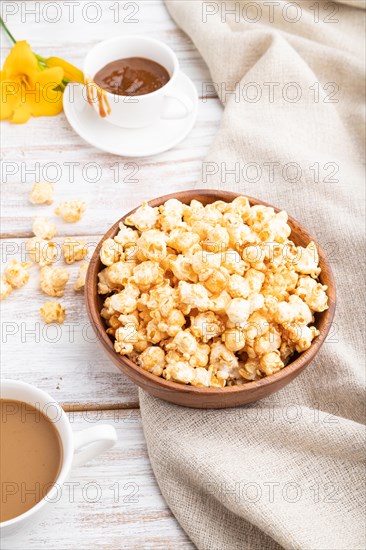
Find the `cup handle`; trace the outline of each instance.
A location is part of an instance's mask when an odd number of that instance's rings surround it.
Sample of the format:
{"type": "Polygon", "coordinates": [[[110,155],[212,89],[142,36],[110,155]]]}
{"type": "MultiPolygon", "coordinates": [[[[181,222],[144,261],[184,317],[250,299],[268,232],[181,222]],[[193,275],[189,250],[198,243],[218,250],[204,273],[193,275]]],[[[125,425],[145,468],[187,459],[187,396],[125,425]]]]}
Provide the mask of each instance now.
{"type": "Polygon", "coordinates": [[[184,119],[192,113],[194,107],[193,103],[187,95],[183,93],[177,92],[173,92],[175,93],[165,95],[166,104],[161,118],[168,120],[184,119]],[[179,105],[177,110],[177,104],[179,105]]]}
{"type": "Polygon", "coordinates": [[[117,434],[115,428],[110,425],[99,425],[77,432],[73,432],[74,442],[74,450],[73,467],[77,467],[88,461],[111,448],[117,442],[117,434]]]}

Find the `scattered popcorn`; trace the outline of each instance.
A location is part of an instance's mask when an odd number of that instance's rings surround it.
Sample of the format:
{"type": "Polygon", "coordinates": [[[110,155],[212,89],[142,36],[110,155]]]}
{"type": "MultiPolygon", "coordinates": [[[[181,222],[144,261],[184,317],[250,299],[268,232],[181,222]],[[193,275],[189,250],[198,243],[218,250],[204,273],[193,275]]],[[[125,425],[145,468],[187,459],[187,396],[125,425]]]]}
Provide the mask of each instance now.
{"type": "Polygon", "coordinates": [[[80,261],[84,259],[88,255],[88,251],[87,244],[82,240],[78,240],[75,238],[67,237],[62,245],[62,249],[65,261],[67,264],[71,264],[76,261],[80,261]]]}
{"type": "Polygon", "coordinates": [[[52,184],[48,182],[37,182],[33,187],[32,191],[30,195],[30,202],[33,204],[44,204],[51,205],[53,202],[53,193],[54,189],[52,184]]]}
{"type": "Polygon", "coordinates": [[[64,323],[66,316],[66,311],[64,307],[60,303],[56,302],[49,301],[44,304],[40,309],[41,316],[46,324],[53,323],[53,322],[60,323],[64,323]]]}
{"type": "Polygon", "coordinates": [[[29,278],[29,274],[27,270],[31,267],[32,263],[30,262],[24,262],[22,263],[14,259],[6,265],[4,272],[4,276],[6,280],[11,286],[13,288],[20,288],[28,282],[29,278]]]}
{"type": "Polygon", "coordinates": [[[35,236],[41,239],[46,240],[50,240],[54,238],[56,234],[56,225],[51,222],[48,218],[44,217],[36,217],[34,220],[32,229],[35,236]]]}
{"type": "Polygon", "coordinates": [[[75,291],[79,291],[83,289],[85,285],[86,276],[89,265],[89,262],[83,262],[79,267],[78,277],[75,283],[74,288],[75,291]]]}
{"type": "Polygon", "coordinates": [[[48,266],[56,261],[58,253],[57,249],[57,245],[53,242],[42,239],[38,237],[35,237],[28,240],[26,244],[26,248],[29,256],[32,261],[39,264],[40,267],[48,266]]]}
{"type": "MultiPolygon", "coordinates": [[[[287,214],[262,205],[251,206],[246,197],[239,197],[230,203],[219,201],[205,206],[194,199],[188,206],[173,198],[155,209],[145,203],[122,223],[115,238],[107,239],[101,247],[100,258],[105,267],[98,275],[98,293],[106,296],[101,314],[108,327],[106,332],[113,338],[115,351],[129,358],[150,373],[178,383],[220,388],[245,383],[275,374],[291,362],[292,355],[306,351],[319,333],[314,324],[314,314],[328,308],[327,288],[316,279],[320,273],[318,254],[314,242],[305,247],[297,246],[289,239],[291,233],[287,214]]],[[[86,267],[81,275],[80,287],[84,286],[86,267]]]]}
{"type": "Polygon", "coordinates": [[[68,201],[63,202],[55,209],[54,213],[59,216],[63,217],[66,222],[73,223],[78,222],[81,218],[86,209],[86,203],[80,200],[74,200],[68,201]]]}
{"type": "Polygon", "coordinates": [[[0,300],[2,300],[8,297],[12,291],[14,289],[13,288],[8,282],[5,276],[2,276],[0,280],[0,300]]]}
{"type": "Polygon", "coordinates": [[[50,296],[55,297],[60,297],[64,295],[64,291],[67,283],[69,279],[69,273],[67,269],[60,267],[57,268],[46,266],[41,269],[40,278],[40,283],[42,291],[50,296]]]}

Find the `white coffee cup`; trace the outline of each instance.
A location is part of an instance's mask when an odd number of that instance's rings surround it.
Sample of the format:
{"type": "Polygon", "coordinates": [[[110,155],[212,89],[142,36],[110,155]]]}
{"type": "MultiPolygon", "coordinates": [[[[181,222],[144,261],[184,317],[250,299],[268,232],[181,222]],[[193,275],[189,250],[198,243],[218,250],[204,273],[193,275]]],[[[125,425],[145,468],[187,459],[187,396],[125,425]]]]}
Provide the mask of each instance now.
{"type": "Polygon", "coordinates": [[[97,113],[111,123],[120,127],[137,128],[148,126],[162,118],[171,120],[185,118],[193,111],[192,101],[187,96],[176,89],[176,81],[180,70],[177,57],[171,48],[159,40],[137,35],[127,35],[110,39],[102,42],[93,47],[88,54],[84,63],[84,74],[86,82],[91,81],[89,85],[85,86],[85,99],[89,98],[89,102],[97,113]],[[140,57],[149,59],[162,65],[169,73],[170,79],[163,87],[148,94],[137,96],[123,96],[104,91],[102,101],[98,95],[98,87],[93,83],[93,79],[97,72],[111,62],[128,57],[140,57]],[[103,103],[102,110],[100,106],[101,100],[103,103]]]}
{"type": "Polygon", "coordinates": [[[107,425],[99,425],[77,432],[73,432],[67,416],[59,404],[49,395],[43,391],[29,384],[19,381],[5,379],[1,381],[0,390],[1,398],[18,401],[31,405],[48,417],[58,432],[62,447],[62,462],[59,474],[55,482],[46,496],[26,512],[12,519],[0,523],[0,531],[1,537],[12,536],[23,530],[34,525],[35,521],[39,521],[45,512],[50,511],[52,503],[56,501],[62,484],[66,481],[73,467],[79,466],[112,447],[117,442],[117,434],[113,426],[107,425]]]}

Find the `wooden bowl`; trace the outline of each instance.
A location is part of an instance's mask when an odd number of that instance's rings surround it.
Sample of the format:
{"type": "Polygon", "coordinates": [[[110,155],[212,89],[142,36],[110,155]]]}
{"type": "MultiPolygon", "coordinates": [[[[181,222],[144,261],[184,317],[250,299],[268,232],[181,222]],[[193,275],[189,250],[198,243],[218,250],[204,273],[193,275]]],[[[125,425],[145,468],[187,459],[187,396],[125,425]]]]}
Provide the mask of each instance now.
{"type": "MultiPolygon", "coordinates": [[[[277,373],[267,377],[240,385],[221,388],[204,388],[176,383],[154,375],[146,371],[127,358],[116,353],[114,349],[112,339],[106,334],[106,326],[100,314],[105,296],[100,296],[97,292],[98,274],[105,266],[101,263],[99,255],[102,244],[107,238],[113,238],[118,232],[120,222],[137,209],[127,214],[114,224],[104,236],[95,250],[88,269],[85,288],[85,297],[88,314],[97,335],[102,346],[110,358],[127,377],[150,394],[161,399],[183,406],[201,408],[223,408],[237,406],[257,401],[279,390],[290,382],[301,373],[317,354],[327,335],[334,317],[336,298],[336,292],[335,283],[330,266],[322,249],[318,246],[320,273],[319,279],[321,283],[327,285],[328,289],[329,309],[321,313],[315,314],[315,324],[320,332],[319,336],[315,338],[310,348],[296,357],[293,361],[277,373]]],[[[215,190],[194,190],[170,194],[148,202],[153,207],[157,207],[173,197],[188,205],[192,199],[196,199],[205,205],[219,200],[229,202],[240,195],[235,193],[215,190]]],[[[289,224],[292,230],[291,237],[295,244],[306,247],[309,242],[315,240],[297,221],[289,217],[289,224]]],[[[271,206],[253,197],[247,197],[252,205],[261,204],[267,206],[271,206]]],[[[273,207],[277,213],[279,209],[273,207]]]]}

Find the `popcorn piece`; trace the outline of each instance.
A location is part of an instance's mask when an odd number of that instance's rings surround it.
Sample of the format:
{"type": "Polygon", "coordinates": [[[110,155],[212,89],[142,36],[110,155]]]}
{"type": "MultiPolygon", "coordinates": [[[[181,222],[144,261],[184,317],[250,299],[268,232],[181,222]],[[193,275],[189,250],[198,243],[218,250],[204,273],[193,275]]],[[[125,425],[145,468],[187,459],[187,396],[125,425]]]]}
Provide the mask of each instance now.
{"type": "Polygon", "coordinates": [[[192,308],[196,308],[200,311],[210,310],[210,301],[207,290],[203,285],[199,284],[189,284],[184,281],[180,281],[178,285],[178,290],[181,301],[186,304],[192,308]]]}
{"type": "Polygon", "coordinates": [[[22,263],[14,259],[6,265],[4,272],[4,276],[6,281],[14,288],[20,288],[28,282],[29,278],[29,274],[27,270],[31,267],[32,263],[30,262],[26,262],[22,263]]]}
{"type": "Polygon", "coordinates": [[[189,361],[190,365],[195,367],[197,368],[201,367],[205,367],[208,365],[210,352],[211,350],[209,345],[205,344],[199,344],[194,355],[190,357],[189,361]]]}
{"type": "Polygon", "coordinates": [[[69,273],[66,268],[55,268],[46,266],[41,269],[40,278],[40,283],[42,291],[50,296],[55,297],[62,297],[67,283],[69,279],[69,273]]]}
{"type": "Polygon", "coordinates": [[[171,380],[175,382],[186,384],[192,383],[195,379],[195,369],[189,365],[189,363],[185,361],[179,361],[179,362],[167,364],[165,370],[163,371],[163,375],[167,380],[171,380]]]}
{"type": "Polygon", "coordinates": [[[250,314],[250,305],[248,301],[244,299],[240,298],[233,298],[229,304],[226,311],[227,315],[232,323],[239,324],[246,322],[250,314]]]}
{"type": "Polygon", "coordinates": [[[67,201],[63,202],[55,209],[54,213],[57,215],[62,217],[66,222],[70,223],[74,223],[79,221],[84,213],[86,209],[86,203],[80,200],[73,200],[71,201],[67,201]]]}
{"type": "Polygon", "coordinates": [[[192,260],[181,254],[169,260],[169,265],[172,271],[177,279],[189,282],[198,282],[198,277],[197,273],[193,270],[192,265],[192,260]]]}
{"type": "Polygon", "coordinates": [[[265,223],[264,224],[262,230],[259,235],[262,241],[266,241],[282,243],[286,242],[291,233],[291,227],[287,224],[288,218],[287,212],[281,211],[272,218],[265,223]]]}
{"type": "Polygon", "coordinates": [[[162,375],[165,364],[165,353],[160,347],[154,346],[149,346],[141,354],[138,358],[138,364],[145,370],[154,374],[158,376],[162,375]]]}
{"type": "Polygon", "coordinates": [[[190,332],[189,329],[185,331],[179,331],[173,339],[172,343],[167,346],[167,349],[176,349],[182,354],[185,359],[189,359],[190,356],[195,354],[197,350],[198,346],[197,340],[195,338],[190,332]]]}
{"type": "Polygon", "coordinates": [[[270,328],[270,324],[266,316],[262,312],[256,311],[250,315],[244,329],[245,336],[247,341],[253,345],[255,339],[266,334],[270,328]]]}
{"type": "Polygon", "coordinates": [[[235,377],[238,373],[239,362],[238,359],[232,351],[228,350],[226,346],[222,342],[217,342],[212,345],[211,349],[210,362],[210,366],[214,368],[216,377],[220,386],[226,386],[227,382],[231,378],[235,377]]]}
{"type": "Polygon", "coordinates": [[[146,332],[147,340],[155,345],[169,336],[164,332],[160,330],[158,321],[154,319],[152,319],[147,323],[146,328],[146,332]]]}
{"type": "Polygon", "coordinates": [[[221,266],[222,265],[228,270],[229,274],[234,274],[243,275],[245,270],[245,263],[240,257],[239,253],[233,250],[229,249],[222,254],[221,266]]]}
{"type": "Polygon", "coordinates": [[[48,182],[37,182],[33,187],[32,191],[30,195],[30,202],[33,204],[45,204],[49,205],[53,203],[53,193],[54,189],[52,184],[48,182]]]}
{"type": "Polygon", "coordinates": [[[165,204],[159,207],[160,214],[159,218],[159,222],[161,226],[163,231],[169,232],[178,227],[182,225],[182,218],[184,210],[184,205],[179,201],[175,199],[169,199],[165,204]]]}
{"type": "Polygon", "coordinates": [[[111,295],[110,303],[111,307],[116,311],[125,314],[129,314],[135,311],[137,307],[137,299],[140,293],[139,289],[135,286],[131,284],[127,284],[124,290],[117,294],[111,295]]]}
{"type": "Polygon", "coordinates": [[[210,340],[218,336],[223,332],[224,328],[224,324],[218,316],[212,311],[200,313],[196,316],[192,316],[190,319],[191,325],[190,327],[193,334],[197,339],[202,339],[202,341],[206,343],[210,340]]]}
{"type": "Polygon", "coordinates": [[[186,255],[196,249],[197,247],[200,248],[199,246],[200,238],[198,234],[187,231],[189,230],[178,228],[172,230],[167,240],[167,245],[171,248],[182,254],[186,255]]]}
{"type": "Polygon", "coordinates": [[[263,335],[256,338],[254,342],[253,348],[256,355],[259,356],[273,351],[277,351],[280,348],[282,340],[281,338],[281,334],[273,324],[268,331],[263,335]]]}
{"type": "Polygon", "coordinates": [[[124,259],[123,246],[115,240],[110,238],[105,240],[102,245],[100,252],[100,258],[103,264],[107,266],[110,266],[117,262],[124,259]]]}
{"type": "Polygon", "coordinates": [[[227,288],[232,298],[248,298],[251,291],[248,280],[241,276],[236,274],[232,274],[229,278],[227,288]]]}
{"type": "Polygon", "coordinates": [[[132,246],[137,244],[139,237],[139,232],[125,225],[121,222],[119,225],[119,233],[115,236],[114,240],[118,243],[123,247],[132,246]]]}
{"type": "Polygon", "coordinates": [[[317,327],[302,326],[295,323],[290,325],[286,326],[285,334],[292,344],[294,344],[296,351],[300,353],[307,350],[310,346],[312,341],[315,337],[319,335],[319,331],[315,328],[317,327]]]}
{"type": "Polygon", "coordinates": [[[144,288],[162,282],[162,271],[159,267],[158,264],[151,261],[145,261],[136,266],[133,271],[133,280],[137,286],[144,288]]]}
{"type": "Polygon", "coordinates": [[[194,271],[198,274],[205,269],[212,268],[219,268],[221,265],[221,253],[216,253],[200,250],[195,253],[192,257],[192,267],[194,271]]]}
{"type": "Polygon", "coordinates": [[[56,226],[46,217],[35,217],[33,224],[32,229],[35,236],[41,239],[50,240],[54,238],[56,234],[56,226]]]}
{"type": "Polygon", "coordinates": [[[263,355],[260,360],[260,370],[268,376],[273,374],[277,372],[283,368],[284,364],[281,359],[280,354],[276,349],[276,351],[272,351],[263,355]]]}
{"type": "Polygon", "coordinates": [[[249,286],[251,292],[260,292],[262,288],[263,283],[265,279],[265,274],[255,269],[251,268],[245,274],[245,279],[247,282],[249,286]]]}
{"type": "Polygon", "coordinates": [[[154,227],[157,221],[158,213],[158,209],[150,207],[146,201],[136,210],[136,212],[127,218],[124,223],[129,226],[133,226],[137,229],[141,231],[145,231],[154,227]]]}
{"type": "Polygon", "coordinates": [[[202,387],[210,387],[211,383],[211,375],[210,371],[206,370],[207,369],[200,367],[198,367],[194,369],[194,378],[191,383],[193,386],[202,387]]]}
{"type": "Polygon", "coordinates": [[[98,294],[107,294],[115,290],[121,290],[123,286],[127,283],[128,279],[132,276],[134,268],[136,264],[132,262],[126,262],[122,261],[116,263],[101,271],[98,275],[99,282],[98,285],[98,294]]]}
{"type": "Polygon", "coordinates": [[[85,241],[76,239],[71,237],[67,237],[64,242],[62,246],[63,253],[66,264],[71,264],[76,261],[80,261],[84,259],[88,254],[88,249],[85,241]]]}
{"type": "Polygon", "coordinates": [[[2,276],[0,280],[0,300],[2,300],[8,297],[12,291],[14,289],[13,288],[8,282],[5,276],[2,276]]]}
{"type": "Polygon", "coordinates": [[[241,330],[237,329],[229,329],[223,334],[222,339],[226,346],[229,351],[235,352],[240,350],[244,348],[245,344],[245,338],[244,334],[241,330]]]}
{"type": "Polygon", "coordinates": [[[214,296],[211,298],[211,302],[210,309],[214,312],[220,315],[224,315],[226,312],[227,308],[231,301],[231,297],[230,297],[229,293],[224,290],[218,295],[214,296]]]}
{"type": "Polygon", "coordinates": [[[186,322],[185,318],[182,312],[177,309],[173,309],[166,318],[159,323],[158,328],[161,332],[166,332],[168,336],[173,337],[179,332],[186,322]]]}
{"type": "Polygon", "coordinates": [[[225,268],[218,269],[203,269],[199,274],[199,281],[203,283],[206,288],[213,294],[219,294],[227,288],[229,278],[229,274],[225,268]]]}
{"type": "Polygon", "coordinates": [[[38,238],[39,237],[35,237],[28,240],[26,244],[26,248],[29,256],[32,261],[39,264],[40,267],[48,266],[56,261],[58,254],[57,245],[53,242],[38,238]]]}
{"type": "Polygon", "coordinates": [[[64,323],[66,316],[66,311],[64,307],[60,303],[56,302],[48,301],[40,308],[40,312],[41,316],[46,324],[55,322],[60,324],[64,323]]]}
{"type": "Polygon", "coordinates": [[[83,289],[85,285],[86,276],[89,265],[89,262],[83,262],[79,267],[78,277],[75,283],[74,287],[75,291],[79,291],[83,289]]]}
{"type": "Polygon", "coordinates": [[[127,355],[132,353],[134,348],[134,343],[137,342],[138,337],[137,336],[137,331],[134,324],[130,324],[123,327],[118,328],[115,333],[116,340],[114,346],[116,352],[122,355],[127,355]]]}
{"type": "Polygon", "coordinates": [[[321,270],[318,266],[319,259],[317,250],[314,242],[310,242],[306,248],[301,247],[297,247],[298,255],[293,261],[294,267],[298,273],[312,275],[310,276],[314,277],[318,276],[321,270]]]}
{"type": "Polygon", "coordinates": [[[296,294],[303,299],[310,309],[316,312],[320,312],[325,311],[328,307],[328,298],[326,294],[327,286],[321,284],[316,282],[317,281],[310,277],[301,277],[298,283],[296,290],[296,294]]]}
{"type": "Polygon", "coordinates": [[[210,363],[215,364],[221,366],[226,366],[231,369],[238,367],[238,359],[232,351],[228,350],[224,344],[220,342],[215,342],[217,343],[212,344],[211,348],[210,363]]]}
{"type": "Polygon", "coordinates": [[[240,365],[239,373],[245,380],[250,381],[256,380],[260,378],[258,374],[260,366],[259,359],[257,358],[249,358],[245,363],[240,365]]]}
{"type": "Polygon", "coordinates": [[[165,258],[167,252],[166,249],[166,237],[162,232],[155,229],[144,231],[138,241],[137,245],[141,254],[142,254],[143,259],[159,262],[165,258]]]}

